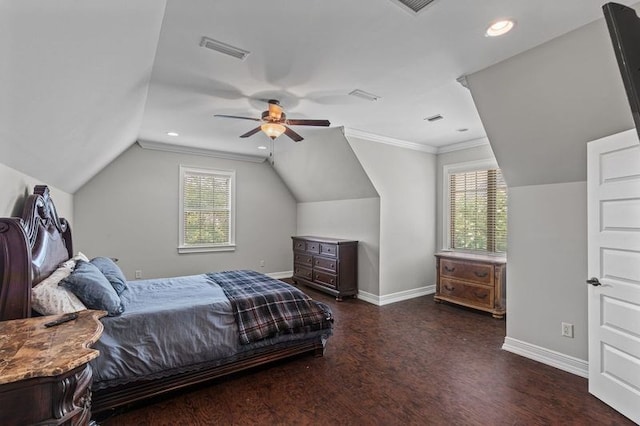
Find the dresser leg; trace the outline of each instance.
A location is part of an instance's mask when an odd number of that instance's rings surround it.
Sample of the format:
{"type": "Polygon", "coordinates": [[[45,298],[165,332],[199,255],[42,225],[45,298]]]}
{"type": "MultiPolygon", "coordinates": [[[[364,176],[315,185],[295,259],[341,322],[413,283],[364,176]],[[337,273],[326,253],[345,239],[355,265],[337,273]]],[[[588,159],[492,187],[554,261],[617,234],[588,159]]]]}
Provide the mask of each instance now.
{"type": "Polygon", "coordinates": [[[341,296],[337,296],[336,299],[336,301],[340,302],[344,300],[342,298],[341,296]]]}

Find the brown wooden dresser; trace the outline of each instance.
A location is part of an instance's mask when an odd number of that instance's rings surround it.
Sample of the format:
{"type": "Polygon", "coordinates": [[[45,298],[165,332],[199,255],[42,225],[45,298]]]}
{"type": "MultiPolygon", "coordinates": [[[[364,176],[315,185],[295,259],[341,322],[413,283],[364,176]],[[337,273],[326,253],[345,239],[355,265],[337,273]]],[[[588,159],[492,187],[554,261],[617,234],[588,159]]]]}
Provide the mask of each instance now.
{"type": "Polygon", "coordinates": [[[342,239],[306,236],[293,236],[293,255],[294,259],[293,280],[333,295],[340,301],[345,296],[357,297],[358,288],[357,281],[357,255],[358,241],[342,239]]]}
{"type": "Polygon", "coordinates": [[[0,424],[4,426],[40,424],[55,425],[85,425],[91,422],[91,395],[92,371],[88,363],[99,355],[98,351],[89,347],[100,338],[103,328],[99,319],[107,312],[87,310],[79,312],[78,319],[48,328],[43,325],[63,315],[46,316],[0,322],[0,424]]]}
{"type": "Polygon", "coordinates": [[[493,313],[493,318],[503,318],[506,311],[506,257],[498,256],[453,252],[440,252],[435,255],[437,272],[436,293],[433,299],[437,302],[445,301],[493,313]]]}

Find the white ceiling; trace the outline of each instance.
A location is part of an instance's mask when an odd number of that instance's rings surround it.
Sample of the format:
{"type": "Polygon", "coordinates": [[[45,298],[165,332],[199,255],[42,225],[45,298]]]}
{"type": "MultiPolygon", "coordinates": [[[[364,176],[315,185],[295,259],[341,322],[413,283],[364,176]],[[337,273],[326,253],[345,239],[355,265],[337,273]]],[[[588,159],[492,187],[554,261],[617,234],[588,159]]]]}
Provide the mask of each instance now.
{"type": "MultiPolygon", "coordinates": [[[[0,161],[72,193],[137,139],[263,156],[256,148],[268,141],[261,132],[246,140],[237,137],[256,126],[251,121],[214,118],[214,113],[258,117],[267,105],[259,99],[275,98],[281,101],[289,118],[329,119],[331,124],[383,137],[435,147],[486,137],[469,91],[456,82],[456,78],[479,70],[602,17],[602,0],[436,0],[416,16],[391,0],[172,0],[158,1],[95,0],[89,3],[72,0],[0,0],[0,48],[4,56],[0,70],[0,90],[6,95],[0,105],[0,149],[10,151],[0,161]],[[198,46],[203,35],[252,52],[244,62],[198,46]],[[491,20],[511,16],[517,21],[514,31],[500,38],[486,38],[483,33],[491,20]],[[357,88],[383,97],[375,103],[347,95],[357,88]],[[423,118],[441,113],[445,119],[431,124],[423,118]],[[178,138],[166,135],[169,131],[179,132],[178,138]]],[[[295,127],[296,131],[304,137],[305,127],[295,127]]]]}

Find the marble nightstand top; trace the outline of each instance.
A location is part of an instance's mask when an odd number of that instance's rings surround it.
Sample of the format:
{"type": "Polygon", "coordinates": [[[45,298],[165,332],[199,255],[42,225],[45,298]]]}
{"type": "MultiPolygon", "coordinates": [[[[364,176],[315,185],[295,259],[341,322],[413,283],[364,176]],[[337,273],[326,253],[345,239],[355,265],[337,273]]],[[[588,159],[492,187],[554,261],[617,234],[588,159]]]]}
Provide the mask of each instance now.
{"type": "Polygon", "coordinates": [[[98,319],[106,315],[105,311],[86,310],[80,311],[77,319],[47,329],[44,324],[61,317],[62,315],[47,316],[5,321],[0,322],[0,384],[4,384],[37,377],[57,376],[89,362],[100,355],[98,351],[89,347],[99,339],[104,327],[98,319]]]}

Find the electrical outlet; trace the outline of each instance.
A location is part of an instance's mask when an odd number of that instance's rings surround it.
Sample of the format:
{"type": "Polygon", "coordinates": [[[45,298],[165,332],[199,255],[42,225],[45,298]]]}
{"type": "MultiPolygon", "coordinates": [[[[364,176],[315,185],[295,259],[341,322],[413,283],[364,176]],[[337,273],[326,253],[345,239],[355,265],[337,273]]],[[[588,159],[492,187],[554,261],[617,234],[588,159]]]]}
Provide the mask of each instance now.
{"type": "Polygon", "coordinates": [[[135,279],[141,279],[142,277],[142,271],[140,270],[136,270],[135,273],[135,279]]]}
{"type": "Polygon", "coordinates": [[[574,337],[574,325],[569,323],[564,323],[563,321],[562,326],[562,336],[572,338],[574,337]]]}
{"type": "Polygon", "coordinates": [[[260,266],[261,268],[265,267],[265,262],[264,260],[260,260],[260,266]]]}

